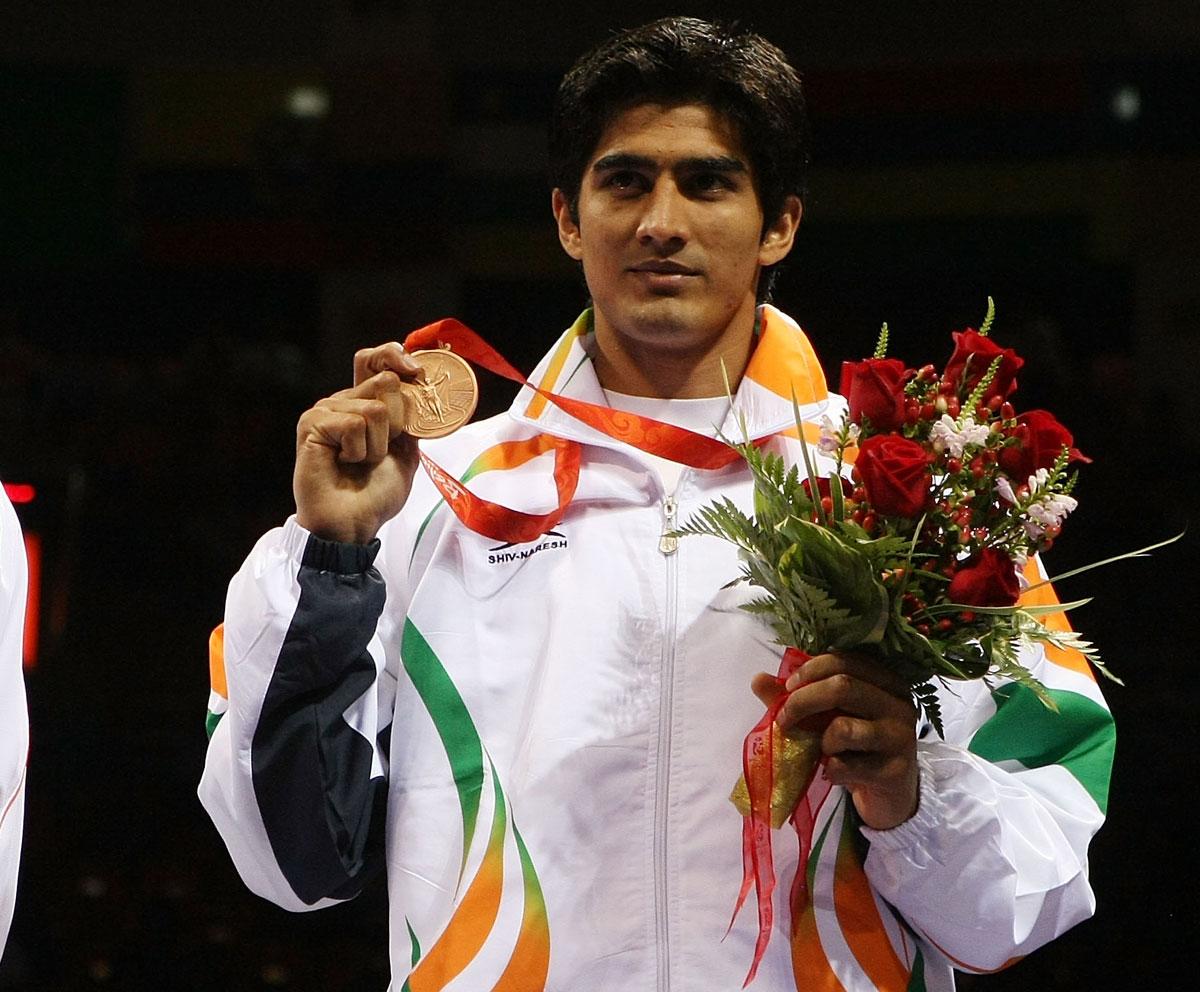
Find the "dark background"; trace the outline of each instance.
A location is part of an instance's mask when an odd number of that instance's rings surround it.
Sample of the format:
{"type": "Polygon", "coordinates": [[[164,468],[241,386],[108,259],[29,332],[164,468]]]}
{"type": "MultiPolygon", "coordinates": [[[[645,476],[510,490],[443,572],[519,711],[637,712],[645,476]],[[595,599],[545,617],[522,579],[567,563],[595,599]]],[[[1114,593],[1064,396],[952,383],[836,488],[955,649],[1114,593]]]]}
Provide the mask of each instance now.
{"type": "MultiPolygon", "coordinates": [[[[994,337],[1025,355],[1020,407],[1051,406],[1094,459],[1076,490],[1082,504],[1049,560],[1054,571],[1153,541],[1197,520],[1197,418],[1191,415],[1199,353],[1200,6],[1186,0],[1109,3],[800,3],[753,6],[611,2],[602,7],[406,0],[222,0],[194,3],[3,0],[0,26],[0,477],[36,484],[39,495],[20,512],[46,545],[41,657],[27,676],[32,728],[25,851],[16,918],[0,974],[0,988],[30,990],[383,990],[387,981],[385,913],[380,886],[345,908],[291,917],[246,893],[193,794],[205,752],[206,634],[221,617],[224,586],[258,534],[289,513],[292,434],[299,411],[349,378],[351,352],[450,313],[462,317],[526,370],[581,307],[584,292],[550,225],[542,126],[556,79],[575,56],[610,30],[669,12],[742,17],[788,51],[807,76],[816,140],[811,199],[776,298],[813,336],[833,379],[840,360],[869,354],[881,320],[890,322],[894,354],[918,365],[947,355],[950,331],[979,321],[990,293],[1000,308],[994,337]]],[[[1065,594],[1097,597],[1075,617],[1128,685],[1107,691],[1120,728],[1109,824],[1092,847],[1097,916],[1005,974],[960,982],[969,989],[1180,989],[1197,932],[1195,816],[1195,537],[1170,548],[1075,580],[1065,594]]],[[[483,413],[505,406],[510,387],[487,379],[483,413]]]]}

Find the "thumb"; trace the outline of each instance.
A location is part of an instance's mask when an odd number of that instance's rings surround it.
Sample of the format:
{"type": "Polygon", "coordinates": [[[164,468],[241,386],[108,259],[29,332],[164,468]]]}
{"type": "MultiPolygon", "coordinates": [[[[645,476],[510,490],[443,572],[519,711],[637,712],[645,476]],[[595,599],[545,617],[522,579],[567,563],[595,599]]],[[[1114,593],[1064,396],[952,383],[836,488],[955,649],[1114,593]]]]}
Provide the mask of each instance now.
{"type": "Polygon", "coordinates": [[[752,678],[751,688],[754,693],[764,705],[769,708],[779,697],[787,695],[787,691],[779,679],[765,672],[760,672],[752,678]]]}

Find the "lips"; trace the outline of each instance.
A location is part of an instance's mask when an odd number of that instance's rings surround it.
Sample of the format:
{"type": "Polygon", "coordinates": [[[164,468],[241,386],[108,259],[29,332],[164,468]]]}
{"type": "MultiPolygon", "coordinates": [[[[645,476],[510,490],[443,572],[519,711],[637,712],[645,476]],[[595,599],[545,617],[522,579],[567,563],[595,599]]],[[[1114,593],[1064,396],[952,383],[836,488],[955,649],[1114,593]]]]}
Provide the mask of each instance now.
{"type": "Polygon", "coordinates": [[[658,275],[675,276],[689,276],[698,275],[700,271],[671,260],[649,260],[630,267],[631,271],[658,275]]]}

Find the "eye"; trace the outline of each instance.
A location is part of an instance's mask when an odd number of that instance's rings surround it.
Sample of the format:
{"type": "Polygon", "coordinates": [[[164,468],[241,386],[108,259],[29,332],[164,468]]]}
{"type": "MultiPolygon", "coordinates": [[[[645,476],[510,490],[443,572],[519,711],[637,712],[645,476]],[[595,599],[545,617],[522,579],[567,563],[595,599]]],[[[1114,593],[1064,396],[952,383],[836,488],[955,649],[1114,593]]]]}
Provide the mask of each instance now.
{"type": "Polygon", "coordinates": [[[614,170],[606,175],[602,182],[602,186],[619,194],[624,193],[635,193],[643,191],[647,188],[648,184],[644,176],[633,170],[614,170]]]}
{"type": "Polygon", "coordinates": [[[697,172],[690,178],[688,185],[696,195],[713,195],[732,190],[736,188],[732,179],[725,173],[713,171],[697,172]]]}

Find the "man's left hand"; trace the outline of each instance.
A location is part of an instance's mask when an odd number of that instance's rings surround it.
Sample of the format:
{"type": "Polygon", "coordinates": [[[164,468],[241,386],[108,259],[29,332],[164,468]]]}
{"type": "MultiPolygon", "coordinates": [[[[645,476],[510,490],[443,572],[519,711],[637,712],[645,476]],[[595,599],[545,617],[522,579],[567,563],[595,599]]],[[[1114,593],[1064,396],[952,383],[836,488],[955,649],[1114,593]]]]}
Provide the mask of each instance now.
{"type": "Polygon", "coordinates": [[[780,689],[777,681],[764,673],[755,677],[751,687],[767,706],[784,690],[790,694],[777,716],[777,724],[786,732],[793,729],[818,729],[828,721],[821,738],[826,774],[833,783],[846,787],[864,824],[881,831],[901,824],[917,812],[919,773],[916,757],[916,709],[907,685],[878,663],[861,655],[846,653],[813,655],[780,689]]]}

